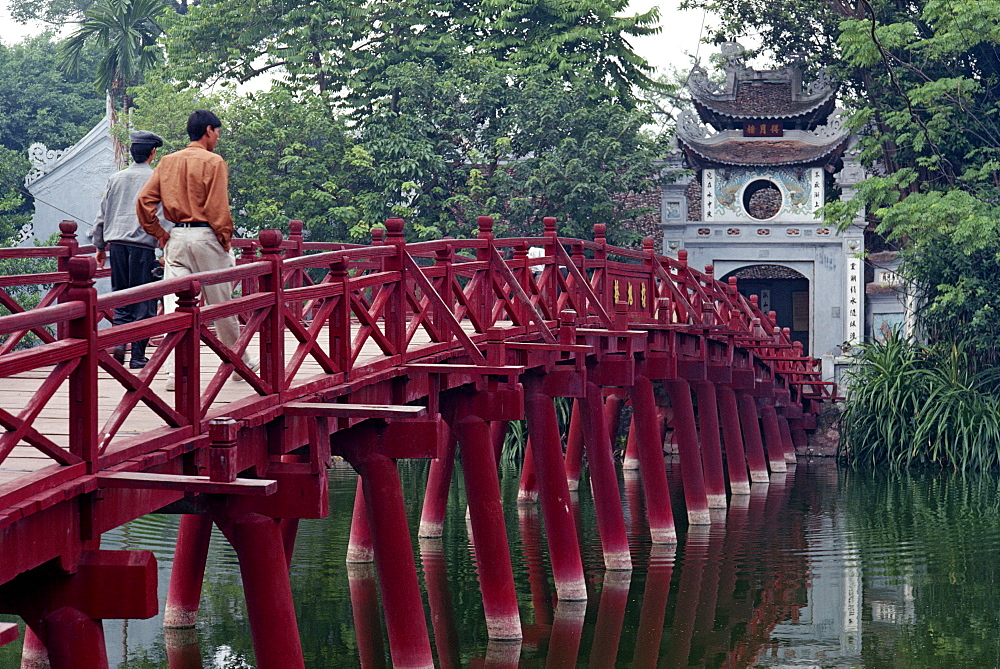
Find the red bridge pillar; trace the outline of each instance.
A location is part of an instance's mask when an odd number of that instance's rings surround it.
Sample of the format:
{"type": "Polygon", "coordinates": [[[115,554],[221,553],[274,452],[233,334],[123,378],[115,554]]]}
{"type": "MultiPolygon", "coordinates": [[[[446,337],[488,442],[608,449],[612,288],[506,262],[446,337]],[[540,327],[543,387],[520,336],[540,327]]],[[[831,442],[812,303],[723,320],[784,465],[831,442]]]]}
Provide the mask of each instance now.
{"type": "Polygon", "coordinates": [[[442,536],[446,513],[448,494],[453,473],[457,439],[453,431],[449,430],[444,446],[439,457],[432,459],[425,488],[424,498],[418,536],[425,538],[436,538],[442,536]]]}
{"type": "Polygon", "coordinates": [[[395,461],[383,455],[370,453],[351,463],[360,474],[374,551],[375,564],[384,600],[384,612],[394,666],[413,669],[434,667],[416,570],[399,474],[395,461]]]}
{"type": "Polygon", "coordinates": [[[744,443],[739,420],[738,408],[735,393],[731,387],[721,384],[717,389],[718,400],[727,460],[730,489],[733,495],[742,495],[750,493],[750,485],[744,443]]]}
{"type": "Polygon", "coordinates": [[[676,543],[677,539],[666,475],[662,444],[659,427],[657,423],[655,400],[651,381],[644,376],[636,376],[631,390],[633,411],[633,430],[637,446],[643,492],[645,496],[646,513],[650,528],[651,537],[654,544],[667,544],[676,543]]]}
{"type": "Polygon", "coordinates": [[[567,437],[565,463],[568,487],[572,491],[578,489],[580,480],[584,447],[584,442],[580,404],[580,399],[573,399],[572,410],[567,437]]]}
{"type": "Polygon", "coordinates": [[[163,626],[167,628],[193,628],[196,623],[212,527],[212,520],[208,515],[185,514],[181,517],[167,598],[165,606],[163,626]]]}
{"type": "Polygon", "coordinates": [[[521,626],[499,484],[499,477],[496,466],[489,423],[478,416],[468,413],[452,425],[459,441],[463,464],[462,470],[465,480],[479,577],[489,638],[497,640],[510,639],[521,639],[521,626]]]}
{"type": "Polygon", "coordinates": [[[292,669],[304,666],[289,578],[285,548],[278,520],[254,512],[235,518],[217,517],[216,521],[234,548],[238,557],[253,641],[256,665],[260,669],[292,669]]]}
{"type": "Polygon", "coordinates": [[[148,551],[85,550],[80,556],[71,573],[49,563],[25,573],[0,586],[0,612],[20,615],[31,629],[26,635],[23,660],[35,662],[34,666],[49,666],[53,669],[108,668],[103,626],[103,619],[145,619],[154,616],[158,609],[156,589],[157,573],[155,556],[148,551]]]}
{"type": "Polygon", "coordinates": [[[763,405],[760,410],[769,465],[772,473],[778,473],[788,471],[775,407],[771,405],[763,405]]]}
{"type": "Polygon", "coordinates": [[[602,544],[606,570],[631,570],[632,566],[610,436],[604,418],[601,389],[595,383],[587,382],[586,397],[574,404],[581,416],[581,437],[585,437],[590,473],[592,492],[602,544]]]}
{"type": "Polygon", "coordinates": [[[757,483],[767,483],[769,479],[766,459],[764,453],[756,403],[753,397],[746,392],[740,391],[738,395],[739,415],[750,473],[751,481],[757,483]]]}
{"type": "Polygon", "coordinates": [[[374,561],[374,556],[368,515],[365,502],[363,483],[360,476],[357,483],[346,562],[351,563],[370,563],[374,561]]]}
{"type": "Polygon", "coordinates": [[[575,524],[572,513],[559,432],[553,398],[542,393],[540,377],[528,376],[525,380],[525,412],[531,437],[532,454],[539,487],[539,494],[548,542],[553,574],[559,600],[587,600],[587,594],[575,524]]]}
{"type": "Polygon", "coordinates": [[[723,509],[727,507],[725,480],[720,437],[719,408],[715,382],[701,381],[694,383],[698,404],[697,416],[707,495],[708,507],[723,509]]]}
{"type": "Polygon", "coordinates": [[[707,493],[701,459],[699,455],[699,444],[689,383],[682,379],[664,381],[672,405],[674,420],[674,432],[678,445],[684,493],[689,523],[694,525],[703,524],[710,524],[707,493]]]}

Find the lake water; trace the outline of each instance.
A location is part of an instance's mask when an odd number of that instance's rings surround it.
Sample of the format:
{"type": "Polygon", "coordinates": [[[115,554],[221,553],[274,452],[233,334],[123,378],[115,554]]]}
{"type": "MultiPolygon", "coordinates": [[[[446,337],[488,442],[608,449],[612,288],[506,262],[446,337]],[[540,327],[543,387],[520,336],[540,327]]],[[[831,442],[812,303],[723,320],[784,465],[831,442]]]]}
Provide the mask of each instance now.
{"type": "MultiPolygon", "coordinates": [[[[1000,667],[1000,480],[995,476],[964,477],[951,473],[886,474],[841,470],[830,460],[800,461],[798,465],[717,514],[711,527],[679,527],[678,546],[651,546],[643,517],[641,488],[637,479],[623,475],[622,488],[634,565],[631,574],[605,572],[587,480],[581,485],[576,509],[589,595],[587,605],[560,606],[555,600],[538,508],[516,504],[517,472],[505,471],[503,490],[524,634],[521,645],[488,643],[465,515],[464,490],[457,472],[443,541],[414,541],[436,662],[442,667],[856,667],[874,668],[1000,667]]],[[[345,559],[355,481],[353,470],[344,465],[330,471],[331,513],[327,519],[301,522],[291,578],[307,667],[388,667],[388,644],[374,608],[376,587],[369,568],[346,568],[345,559]],[[360,638],[355,628],[376,630],[360,638]]],[[[253,667],[252,647],[236,556],[216,531],[210,553],[198,629],[170,634],[176,660],[169,662],[161,619],[104,622],[111,667],[188,669],[253,667]]],[[[161,602],[165,599],[177,522],[173,516],[148,516],[105,536],[104,548],[152,549],[159,561],[161,602]]],[[[417,528],[426,461],[400,464],[412,527],[417,528]]],[[[19,643],[0,649],[0,667],[19,667],[19,643]]],[[[669,464],[676,519],[683,519],[675,462],[669,464]]]]}

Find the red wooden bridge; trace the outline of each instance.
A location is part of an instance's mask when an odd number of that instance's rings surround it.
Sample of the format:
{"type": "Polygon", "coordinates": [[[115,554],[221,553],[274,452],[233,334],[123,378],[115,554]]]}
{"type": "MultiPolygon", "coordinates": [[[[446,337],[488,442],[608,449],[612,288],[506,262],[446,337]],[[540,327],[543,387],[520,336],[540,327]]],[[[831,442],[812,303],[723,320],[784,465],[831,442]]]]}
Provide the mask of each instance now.
{"type": "MultiPolygon", "coordinates": [[[[258,668],[303,666],[288,574],[298,519],[328,515],[327,466],[341,456],[360,473],[347,561],[375,563],[393,663],[396,667],[433,667],[420,591],[396,460],[432,457],[419,535],[440,536],[454,459],[461,456],[488,633],[495,640],[522,638],[498,478],[499,452],[509,421],[527,419],[529,443],[522,471],[521,499],[540,503],[558,599],[564,602],[587,598],[577,535],[568,501],[586,455],[607,570],[629,570],[631,561],[609,428],[627,401],[634,416],[623,466],[638,468],[653,543],[676,542],[662,441],[668,427],[678,448],[687,522],[710,524],[710,511],[785,468],[835,389],[820,380],[819,365],[735,287],[678,260],[656,255],[650,239],[639,252],[607,245],[603,225],[595,226],[593,241],[560,238],[552,218],[537,238],[494,239],[491,219],[482,217],[476,239],[406,243],[401,219],[389,219],[368,246],[303,242],[301,222],[292,221],[288,240],[273,230],[235,244],[242,252],[238,267],[164,281],[97,297],[93,248],[78,246],[73,222],[63,222],[60,246],[43,249],[2,249],[0,257],[56,257],[57,271],[41,275],[0,277],[0,304],[11,312],[0,323],[0,612],[19,615],[29,625],[25,645],[48,654],[52,667],[107,667],[101,620],[108,618],[148,618],[158,613],[155,560],[150,552],[101,550],[101,534],[150,512],[183,513],[165,612],[166,627],[191,627],[196,619],[211,525],[220,527],[239,557],[258,668]],[[168,294],[177,295],[177,311],[127,325],[102,327],[115,307],[168,294]],[[114,346],[149,337],[157,343],[144,370],[127,370],[108,353],[114,346]],[[241,289],[233,300],[209,307],[198,304],[201,285],[234,281],[241,289]],[[243,331],[232,349],[222,344],[210,324],[230,314],[240,316],[243,331]],[[8,289],[33,284],[45,291],[40,306],[24,311],[8,289]],[[564,450],[554,403],[557,397],[573,398],[573,413],[564,450]],[[248,348],[261,356],[259,372],[241,360],[248,348]],[[167,370],[177,374],[173,392],[163,389],[167,370]],[[543,258],[527,258],[531,246],[543,248],[543,258]]],[[[0,644],[17,638],[17,626],[0,629],[0,644]]]]}

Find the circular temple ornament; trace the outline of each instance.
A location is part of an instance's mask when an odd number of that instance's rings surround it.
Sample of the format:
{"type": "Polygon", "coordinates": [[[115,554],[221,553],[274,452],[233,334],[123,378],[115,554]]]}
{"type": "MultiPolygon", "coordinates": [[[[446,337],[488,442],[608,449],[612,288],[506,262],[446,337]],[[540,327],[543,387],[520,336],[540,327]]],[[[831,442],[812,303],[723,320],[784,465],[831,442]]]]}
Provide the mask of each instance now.
{"type": "Polygon", "coordinates": [[[770,220],[779,214],[783,205],[783,195],[778,186],[772,181],[768,179],[754,179],[744,188],[742,200],[744,209],[749,216],[757,220],[770,220]]]}

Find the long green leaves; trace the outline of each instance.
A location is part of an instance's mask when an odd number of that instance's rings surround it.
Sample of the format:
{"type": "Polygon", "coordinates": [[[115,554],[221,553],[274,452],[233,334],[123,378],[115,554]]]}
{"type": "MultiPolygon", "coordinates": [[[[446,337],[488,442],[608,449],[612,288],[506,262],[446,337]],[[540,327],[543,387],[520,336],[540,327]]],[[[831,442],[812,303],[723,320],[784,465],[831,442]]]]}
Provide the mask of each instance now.
{"type": "Polygon", "coordinates": [[[993,367],[980,371],[962,343],[934,349],[921,346],[912,340],[895,333],[884,341],[868,343],[862,346],[848,375],[848,395],[841,421],[841,456],[851,464],[902,467],[917,465],[933,465],[963,470],[986,470],[1000,467],[1000,396],[997,392],[998,371],[993,367]]]}

